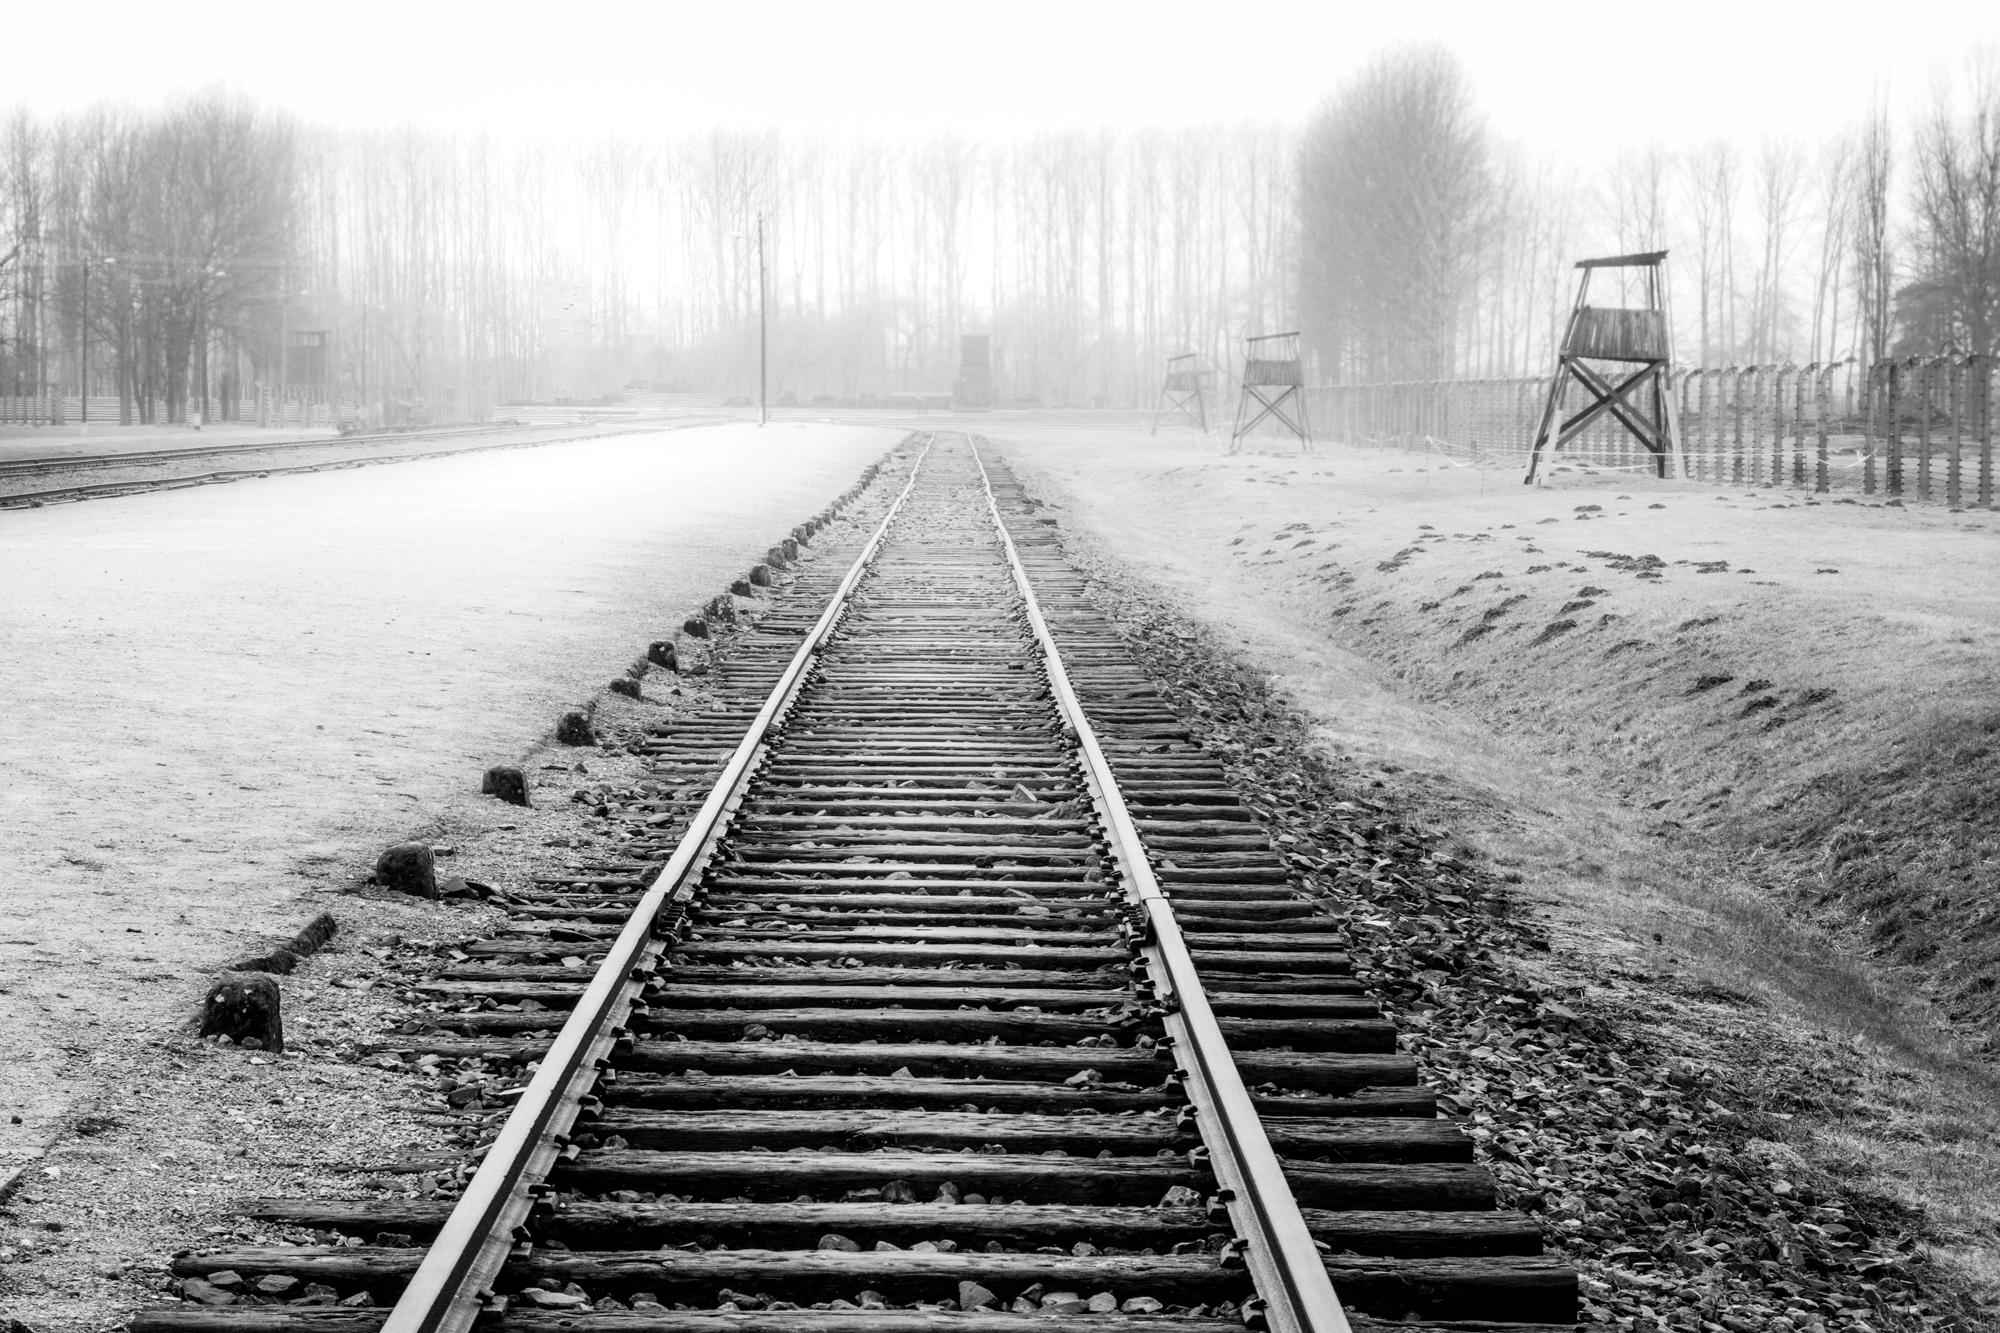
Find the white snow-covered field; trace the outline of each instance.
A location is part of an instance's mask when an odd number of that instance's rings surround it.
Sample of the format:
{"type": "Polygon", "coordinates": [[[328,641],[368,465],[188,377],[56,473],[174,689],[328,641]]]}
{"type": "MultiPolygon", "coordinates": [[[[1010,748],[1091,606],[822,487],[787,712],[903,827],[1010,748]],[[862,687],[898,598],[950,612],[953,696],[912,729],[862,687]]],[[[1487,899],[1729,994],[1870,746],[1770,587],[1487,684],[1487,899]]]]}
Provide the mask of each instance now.
{"type": "Polygon", "coordinates": [[[110,1044],[180,1021],[207,968],[282,939],[304,921],[311,890],[475,791],[484,766],[516,757],[549,730],[562,705],[589,697],[893,444],[900,432],[874,427],[780,424],[678,430],[0,514],[0,892],[0,1164],[55,1127],[66,1099],[57,1086],[110,1044]]]}

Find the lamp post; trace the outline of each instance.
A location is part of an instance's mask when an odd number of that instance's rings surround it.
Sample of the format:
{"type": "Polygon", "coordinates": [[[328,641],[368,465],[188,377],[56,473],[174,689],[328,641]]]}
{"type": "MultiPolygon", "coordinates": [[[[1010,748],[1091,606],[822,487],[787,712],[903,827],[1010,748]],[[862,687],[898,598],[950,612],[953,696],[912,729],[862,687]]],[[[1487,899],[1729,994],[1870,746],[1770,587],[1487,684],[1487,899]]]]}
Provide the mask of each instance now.
{"type": "Polygon", "coordinates": [[[361,308],[361,342],[359,360],[359,393],[363,428],[370,426],[368,383],[369,317],[371,312],[378,309],[386,310],[387,306],[363,304],[361,308]]]}
{"type": "MultiPolygon", "coordinates": [[[[768,352],[767,291],[764,239],[764,218],[761,212],[755,215],[754,237],[757,255],[758,306],[759,324],[759,389],[758,402],[760,427],[768,422],[767,375],[768,352]]],[[[749,240],[740,233],[733,233],[731,239],[740,245],[749,240]]]]}
{"type": "Polygon", "coordinates": [[[285,424],[286,404],[289,374],[289,304],[292,294],[287,280],[287,289],[281,296],[280,358],[278,392],[278,423],[281,428],[285,424]]]}
{"type": "Polygon", "coordinates": [[[759,421],[760,427],[768,423],[767,392],[767,345],[766,282],[764,240],[764,221],[761,212],[756,216],[756,227],[758,263],[759,307],[759,354],[760,358],[759,377],[759,421]]]}
{"type": "Polygon", "coordinates": [[[90,360],[89,353],[89,288],[90,262],[87,256],[82,262],[82,273],[80,339],[81,370],[80,381],[80,412],[82,425],[88,425],[88,399],[90,360]]]}

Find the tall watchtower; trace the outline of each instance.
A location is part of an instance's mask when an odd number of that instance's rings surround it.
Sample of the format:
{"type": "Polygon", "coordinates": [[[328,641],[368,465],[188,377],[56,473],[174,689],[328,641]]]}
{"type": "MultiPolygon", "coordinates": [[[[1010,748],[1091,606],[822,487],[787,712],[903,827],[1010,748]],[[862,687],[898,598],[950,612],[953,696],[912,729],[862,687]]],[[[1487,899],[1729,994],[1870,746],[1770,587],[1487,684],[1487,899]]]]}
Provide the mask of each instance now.
{"type": "Polygon", "coordinates": [[[1162,420],[1183,415],[1192,420],[1197,430],[1206,435],[1208,429],[1201,371],[1196,353],[1188,352],[1168,357],[1161,391],[1150,433],[1157,435],[1162,420]]]}
{"type": "Polygon", "coordinates": [[[1545,447],[1555,453],[1608,412],[1652,453],[1660,478],[1669,476],[1669,461],[1678,457],[1680,444],[1675,405],[1668,385],[1671,351],[1663,268],[1666,251],[1581,260],[1575,267],[1581,273],[1572,310],[1557,356],[1557,365],[1533,441],[1525,483],[1533,484],[1545,447]],[[1635,307],[1592,306],[1587,302],[1592,278],[1599,269],[1638,269],[1643,305],[1635,307]],[[1586,407],[1558,423],[1564,392],[1572,380],[1582,387],[1591,400],[1586,407]],[[1591,362],[1611,364],[1602,370],[1591,362]]]}
{"type": "Polygon", "coordinates": [[[1303,383],[1299,331],[1245,337],[1245,363],[1241,390],[1229,451],[1237,452],[1242,438],[1269,416],[1297,437],[1305,453],[1312,447],[1303,383]],[[1259,407],[1254,415],[1249,415],[1253,402],[1259,407]]]}

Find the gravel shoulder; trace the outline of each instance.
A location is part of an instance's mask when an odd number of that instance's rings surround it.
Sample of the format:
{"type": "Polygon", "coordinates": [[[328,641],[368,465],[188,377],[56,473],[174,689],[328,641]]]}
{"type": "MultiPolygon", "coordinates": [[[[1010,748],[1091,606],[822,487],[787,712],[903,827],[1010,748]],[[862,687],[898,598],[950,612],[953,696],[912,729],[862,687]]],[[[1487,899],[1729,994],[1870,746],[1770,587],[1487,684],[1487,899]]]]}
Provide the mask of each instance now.
{"type": "MultiPolygon", "coordinates": [[[[198,1226],[232,1230],[217,1208],[232,1193],[281,1192],[327,1176],[330,1161],[363,1162],[445,1140],[452,1127],[414,1110],[371,1119],[409,1072],[368,1073],[339,1059],[342,1048],[398,1008],[363,984],[396,956],[478,933],[482,910],[355,894],[381,846],[413,835],[461,851],[444,869],[488,880],[527,875],[565,853],[573,806],[523,813],[476,795],[483,768],[534,753],[563,707],[598,696],[608,682],[896,442],[899,431],[801,424],[680,430],[17,512],[0,518],[0,557],[10,572],[0,690],[15,706],[0,752],[0,856],[12,869],[0,898],[0,1180],[26,1166],[0,1225],[0,1309],[45,1329],[102,1328],[156,1284],[150,1272],[198,1226]],[[342,922],[334,945],[284,982],[293,1050],[280,1059],[194,1043],[190,1021],[213,968],[280,942],[321,909],[342,922]]],[[[601,710],[650,708],[611,698],[601,710]]]]}

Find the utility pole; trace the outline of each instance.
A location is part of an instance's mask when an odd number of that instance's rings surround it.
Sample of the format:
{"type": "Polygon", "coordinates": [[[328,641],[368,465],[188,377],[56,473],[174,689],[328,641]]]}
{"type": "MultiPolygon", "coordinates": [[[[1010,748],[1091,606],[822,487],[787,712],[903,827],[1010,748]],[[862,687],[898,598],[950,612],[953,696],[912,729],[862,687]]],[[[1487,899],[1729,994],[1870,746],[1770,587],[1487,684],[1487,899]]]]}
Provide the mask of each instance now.
{"type": "Polygon", "coordinates": [[[764,426],[768,420],[767,391],[767,350],[768,338],[766,304],[766,284],[764,238],[764,222],[761,212],[756,216],[756,230],[758,262],[760,343],[759,425],[764,426]]]}
{"type": "Polygon", "coordinates": [[[82,280],[81,303],[82,307],[80,348],[81,356],[81,383],[80,390],[81,420],[84,425],[88,425],[88,397],[90,364],[89,311],[89,288],[90,262],[88,256],[82,260],[82,280]]]}
{"type": "Polygon", "coordinates": [[[291,296],[289,289],[289,274],[281,273],[288,287],[281,297],[281,327],[278,394],[278,425],[284,426],[286,389],[289,376],[289,303],[291,296]]]}

